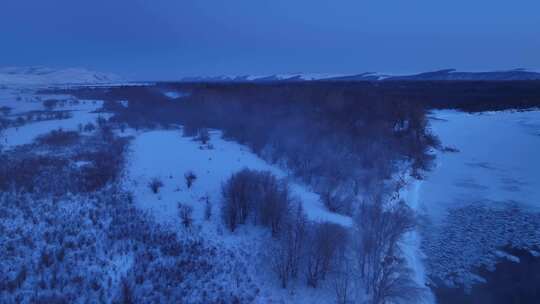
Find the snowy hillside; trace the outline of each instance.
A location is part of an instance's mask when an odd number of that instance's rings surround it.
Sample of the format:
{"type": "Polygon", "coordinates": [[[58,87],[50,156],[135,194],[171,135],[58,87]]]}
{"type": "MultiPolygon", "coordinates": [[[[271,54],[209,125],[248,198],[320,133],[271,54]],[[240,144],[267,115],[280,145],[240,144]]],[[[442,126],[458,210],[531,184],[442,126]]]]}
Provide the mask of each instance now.
{"type": "Polygon", "coordinates": [[[389,81],[407,80],[432,81],[507,81],[540,80],[540,73],[536,71],[521,69],[517,69],[505,71],[470,72],[458,71],[454,69],[447,69],[443,70],[407,75],[388,73],[367,72],[355,74],[336,74],[314,73],[296,73],[282,74],[260,75],[238,75],[208,76],[186,77],[181,79],[181,81],[192,82],[256,82],[279,81],[314,81],[318,80],[337,81],[380,81],[384,80],[389,81]]]}
{"type": "Polygon", "coordinates": [[[91,84],[110,83],[120,81],[121,78],[113,74],[92,71],[82,68],[77,68],[55,69],[44,67],[7,67],[3,68],[0,68],[0,85],[9,85],[32,86],[62,84],[91,84]]]}
{"type": "Polygon", "coordinates": [[[441,81],[509,81],[540,80],[540,73],[523,69],[519,69],[498,71],[476,72],[470,72],[458,71],[454,69],[446,69],[444,70],[421,73],[413,75],[399,76],[393,76],[388,78],[388,80],[423,80],[428,81],[432,80],[441,81]]]}
{"type": "Polygon", "coordinates": [[[374,73],[365,73],[358,75],[342,74],[320,73],[286,73],[282,74],[254,75],[235,75],[209,76],[186,77],[181,79],[181,81],[192,82],[202,81],[205,82],[257,82],[280,81],[305,81],[328,80],[334,80],[345,79],[349,77],[353,77],[359,80],[360,78],[366,80],[378,80],[379,76],[374,73]]]}

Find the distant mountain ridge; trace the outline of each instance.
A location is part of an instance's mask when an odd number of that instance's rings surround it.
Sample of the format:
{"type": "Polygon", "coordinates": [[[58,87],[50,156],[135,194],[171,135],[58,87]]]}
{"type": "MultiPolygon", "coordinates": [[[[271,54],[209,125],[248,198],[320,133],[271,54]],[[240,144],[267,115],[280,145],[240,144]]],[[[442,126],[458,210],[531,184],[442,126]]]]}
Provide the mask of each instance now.
{"type": "Polygon", "coordinates": [[[452,69],[445,69],[436,71],[407,75],[401,75],[399,76],[369,72],[358,74],[320,74],[298,73],[253,76],[255,75],[245,75],[235,76],[228,75],[207,77],[203,76],[197,77],[186,77],[179,80],[185,82],[260,82],[283,81],[396,81],[400,80],[404,81],[408,80],[413,81],[513,81],[540,80],[540,73],[523,69],[518,69],[502,71],[476,72],[463,72],[452,69]]]}
{"type": "Polygon", "coordinates": [[[109,73],[97,72],[81,68],[76,68],[56,69],[45,67],[6,67],[4,68],[0,68],[0,85],[44,85],[67,84],[98,84],[118,82],[122,80],[119,76],[109,73]]]}
{"type": "Polygon", "coordinates": [[[479,72],[461,72],[454,69],[446,69],[442,70],[422,73],[414,75],[404,76],[394,76],[388,79],[391,80],[448,80],[452,81],[463,80],[476,80],[497,81],[508,80],[506,81],[517,80],[540,80],[540,73],[523,69],[518,69],[503,71],[479,72]]]}

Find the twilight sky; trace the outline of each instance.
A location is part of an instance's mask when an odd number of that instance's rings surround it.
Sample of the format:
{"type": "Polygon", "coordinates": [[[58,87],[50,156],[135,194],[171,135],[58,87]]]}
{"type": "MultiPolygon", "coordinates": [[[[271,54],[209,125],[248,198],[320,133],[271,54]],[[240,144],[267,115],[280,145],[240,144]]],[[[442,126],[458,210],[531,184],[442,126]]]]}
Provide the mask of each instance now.
{"type": "Polygon", "coordinates": [[[472,71],[506,69],[521,67],[540,70],[540,0],[459,0],[445,1],[423,0],[189,0],[2,0],[0,6],[0,66],[18,66],[39,65],[55,67],[85,67],[96,70],[113,72],[129,78],[144,80],[170,80],[192,75],[249,74],[264,74],[294,72],[351,73],[370,71],[404,73],[449,68],[472,71]]]}

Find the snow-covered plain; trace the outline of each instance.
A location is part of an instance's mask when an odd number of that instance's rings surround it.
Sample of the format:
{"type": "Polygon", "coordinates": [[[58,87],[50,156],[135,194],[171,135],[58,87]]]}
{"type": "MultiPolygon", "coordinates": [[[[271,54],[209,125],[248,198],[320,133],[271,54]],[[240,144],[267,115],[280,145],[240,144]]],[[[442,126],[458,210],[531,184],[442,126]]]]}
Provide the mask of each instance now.
{"type": "Polygon", "coordinates": [[[492,267],[497,256],[496,251],[502,246],[509,244],[526,247],[532,247],[540,242],[536,227],[537,215],[540,210],[540,180],[537,175],[540,170],[540,161],[538,157],[540,149],[540,110],[489,112],[474,114],[445,110],[432,113],[431,124],[432,130],[440,139],[443,145],[458,150],[457,152],[439,152],[437,156],[437,165],[426,177],[419,189],[419,209],[425,220],[423,248],[427,256],[428,272],[432,277],[445,280],[449,283],[454,282],[468,284],[480,279],[470,273],[471,267],[482,265],[492,267]]]}
{"type": "Polygon", "coordinates": [[[37,116],[35,112],[45,112],[43,101],[49,99],[53,99],[59,102],[52,113],[55,111],[69,113],[69,117],[62,119],[54,119],[26,121],[23,125],[17,126],[11,126],[3,131],[0,135],[1,143],[4,148],[11,148],[20,145],[29,144],[34,141],[37,137],[56,129],[71,130],[77,130],[80,125],[84,125],[88,123],[94,123],[98,117],[108,118],[110,113],[96,113],[95,111],[102,107],[103,102],[99,100],[76,100],[72,96],[62,95],[50,95],[36,94],[32,91],[25,90],[11,89],[0,89],[0,107],[7,107],[11,109],[8,114],[0,117],[13,121],[20,116],[25,117],[29,115],[37,116]]]}
{"type": "MultiPolygon", "coordinates": [[[[176,203],[180,202],[192,205],[195,210],[196,217],[202,220],[204,205],[202,199],[206,197],[217,207],[221,196],[221,185],[234,173],[244,168],[270,171],[280,177],[287,177],[283,171],[267,163],[258,157],[246,147],[233,142],[222,139],[220,132],[216,131],[211,132],[210,146],[201,144],[189,137],[183,137],[181,130],[161,130],[144,132],[135,137],[131,146],[126,187],[134,193],[136,201],[140,203],[141,207],[148,208],[162,221],[174,221],[178,220],[176,203]],[[162,180],[164,184],[158,195],[152,193],[148,185],[151,179],[156,177],[162,180]],[[186,188],[184,174],[189,171],[193,171],[197,178],[190,190],[186,188]]],[[[327,211],[320,201],[318,195],[310,191],[300,184],[292,183],[291,188],[293,192],[304,204],[304,208],[309,218],[315,221],[330,221],[347,226],[351,225],[351,218],[327,211]]]]}
{"type": "MultiPolygon", "coordinates": [[[[132,141],[128,155],[128,163],[124,180],[124,188],[134,194],[135,204],[152,215],[158,222],[165,224],[182,233],[183,229],[178,215],[177,203],[193,206],[195,228],[203,239],[219,248],[229,250],[242,263],[261,291],[256,303],[293,303],[301,301],[305,303],[327,303],[333,301],[334,297],[330,288],[315,289],[309,288],[303,284],[293,285],[288,289],[282,289],[264,257],[270,253],[267,246],[273,241],[267,230],[257,227],[241,227],[234,233],[230,233],[223,225],[220,217],[221,185],[234,173],[244,168],[269,171],[280,177],[287,178],[284,172],[260,159],[246,147],[236,143],[222,139],[220,131],[211,131],[209,145],[204,145],[190,137],[183,137],[181,130],[157,130],[137,133],[132,141]],[[152,178],[159,178],[164,185],[157,194],[153,193],[148,185],[152,178]],[[187,171],[192,171],[197,177],[191,188],[187,187],[184,176],[187,171]],[[211,204],[213,212],[211,220],[205,220],[204,213],[207,198],[211,204]]],[[[352,225],[350,218],[327,211],[320,201],[318,195],[310,191],[303,185],[293,182],[290,187],[294,195],[301,199],[308,218],[314,221],[330,221],[346,226],[352,225]]]]}

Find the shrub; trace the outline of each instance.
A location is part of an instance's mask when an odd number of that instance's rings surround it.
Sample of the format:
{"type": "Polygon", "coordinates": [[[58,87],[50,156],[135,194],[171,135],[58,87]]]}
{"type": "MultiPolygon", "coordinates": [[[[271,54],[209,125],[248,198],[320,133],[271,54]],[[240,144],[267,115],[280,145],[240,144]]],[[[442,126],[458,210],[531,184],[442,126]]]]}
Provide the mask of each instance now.
{"type": "Polygon", "coordinates": [[[178,204],[178,209],[179,215],[182,225],[186,228],[187,228],[191,227],[193,220],[192,218],[193,208],[190,206],[179,203],[178,204]]]}
{"type": "Polygon", "coordinates": [[[210,137],[209,132],[207,128],[202,128],[198,130],[198,134],[197,135],[196,140],[201,142],[203,145],[207,144],[210,139],[210,137]]]}
{"type": "Polygon", "coordinates": [[[353,196],[338,188],[339,187],[326,186],[323,191],[320,192],[320,198],[324,205],[329,211],[341,214],[347,215],[351,215],[351,210],[353,206],[354,198],[353,196]]]}
{"type": "Polygon", "coordinates": [[[198,130],[200,129],[196,127],[191,125],[192,124],[185,124],[182,129],[183,135],[185,137],[193,137],[198,135],[198,130]]]}
{"type": "Polygon", "coordinates": [[[206,198],[205,204],[205,208],[204,212],[205,220],[210,220],[212,215],[212,206],[208,198],[206,198]]]}
{"type": "Polygon", "coordinates": [[[128,141],[129,140],[115,137],[114,136],[113,140],[105,144],[101,145],[98,151],[81,155],[93,164],[90,166],[84,166],[83,171],[84,190],[88,191],[94,191],[106,185],[111,181],[116,179],[118,177],[123,165],[123,160],[122,156],[128,141]]]}
{"type": "Polygon", "coordinates": [[[9,115],[10,111],[11,113],[12,108],[7,106],[4,106],[0,107],[0,113],[1,113],[5,116],[9,115]]]}
{"type": "Polygon", "coordinates": [[[42,103],[44,107],[47,111],[51,111],[58,105],[59,101],[58,100],[50,99],[46,99],[48,100],[44,100],[42,103]]]}
{"type": "Polygon", "coordinates": [[[278,237],[276,245],[272,250],[271,257],[272,268],[279,278],[281,282],[282,287],[286,288],[290,278],[297,278],[301,264],[306,240],[307,228],[307,218],[302,208],[302,204],[299,203],[294,214],[289,214],[285,222],[284,227],[278,237]]]}
{"type": "Polygon", "coordinates": [[[185,180],[187,188],[190,189],[197,177],[194,172],[190,170],[191,171],[187,171],[184,175],[185,180]]]}
{"type": "Polygon", "coordinates": [[[59,130],[54,130],[49,133],[42,135],[37,138],[37,142],[41,144],[53,146],[63,146],[72,144],[76,142],[80,139],[80,134],[75,131],[64,131],[61,129],[57,129],[59,130]]]}
{"type": "Polygon", "coordinates": [[[164,186],[163,182],[159,179],[160,178],[155,177],[153,178],[152,178],[148,185],[152,192],[156,194],[158,193],[160,188],[164,186]]]}
{"type": "Polygon", "coordinates": [[[84,131],[87,132],[91,132],[95,130],[96,128],[94,124],[89,122],[85,125],[84,126],[84,131]]]}

